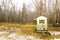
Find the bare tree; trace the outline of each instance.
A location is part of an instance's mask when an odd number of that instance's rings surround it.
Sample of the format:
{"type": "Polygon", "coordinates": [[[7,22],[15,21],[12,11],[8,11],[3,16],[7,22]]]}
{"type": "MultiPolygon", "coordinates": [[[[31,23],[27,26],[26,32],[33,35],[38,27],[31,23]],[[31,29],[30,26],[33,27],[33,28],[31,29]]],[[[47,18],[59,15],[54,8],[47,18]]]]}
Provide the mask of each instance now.
{"type": "Polygon", "coordinates": [[[27,21],[27,15],[26,10],[26,6],[23,2],[22,14],[22,23],[26,23],[27,21]]]}

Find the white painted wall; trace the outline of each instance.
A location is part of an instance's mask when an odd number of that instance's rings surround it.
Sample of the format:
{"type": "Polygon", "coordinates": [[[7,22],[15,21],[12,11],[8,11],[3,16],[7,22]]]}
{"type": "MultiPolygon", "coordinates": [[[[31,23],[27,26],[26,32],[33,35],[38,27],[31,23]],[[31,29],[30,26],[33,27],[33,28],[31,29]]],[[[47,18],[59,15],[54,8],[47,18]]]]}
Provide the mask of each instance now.
{"type": "Polygon", "coordinates": [[[43,28],[46,30],[47,30],[47,18],[43,16],[41,16],[37,18],[37,30],[43,30],[43,28]],[[40,20],[45,20],[45,23],[39,23],[40,20]],[[44,27],[42,27],[42,26],[43,26],[44,27]]]}

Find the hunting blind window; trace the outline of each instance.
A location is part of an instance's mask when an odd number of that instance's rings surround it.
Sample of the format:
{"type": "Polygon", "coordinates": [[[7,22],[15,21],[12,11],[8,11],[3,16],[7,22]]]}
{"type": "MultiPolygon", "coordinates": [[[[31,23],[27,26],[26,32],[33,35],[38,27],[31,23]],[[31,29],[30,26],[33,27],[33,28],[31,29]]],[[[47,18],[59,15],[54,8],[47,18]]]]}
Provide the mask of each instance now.
{"type": "Polygon", "coordinates": [[[39,20],[39,23],[45,23],[45,20],[39,20]]]}

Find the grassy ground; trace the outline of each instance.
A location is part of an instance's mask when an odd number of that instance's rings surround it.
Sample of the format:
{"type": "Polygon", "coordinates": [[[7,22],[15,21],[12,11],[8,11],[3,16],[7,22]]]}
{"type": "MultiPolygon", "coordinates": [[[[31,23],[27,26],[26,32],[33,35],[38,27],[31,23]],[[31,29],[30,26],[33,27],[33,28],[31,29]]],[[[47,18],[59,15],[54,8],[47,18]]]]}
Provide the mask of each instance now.
{"type": "MultiPolygon", "coordinates": [[[[47,35],[49,34],[43,35],[42,33],[38,33],[35,31],[36,27],[36,25],[31,23],[29,24],[24,24],[12,23],[7,23],[1,22],[0,25],[0,31],[5,31],[7,29],[11,32],[10,33],[14,32],[20,35],[23,34],[28,35],[32,35],[38,38],[46,39],[47,38],[48,39],[56,37],[56,38],[60,38],[60,35],[55,35],[57,36],[53,35],[55,36],[47,35]],[[10,30],[11,30],[12,31],[10,31],[10,30]]],[[[55,31],[60,31],[60,27],[48,27],[48,30],[55,30],[53,31],[57,30],[55,31]]],[[[1,36],[1,35],[0,34],[0,36],[1,36]]]]}

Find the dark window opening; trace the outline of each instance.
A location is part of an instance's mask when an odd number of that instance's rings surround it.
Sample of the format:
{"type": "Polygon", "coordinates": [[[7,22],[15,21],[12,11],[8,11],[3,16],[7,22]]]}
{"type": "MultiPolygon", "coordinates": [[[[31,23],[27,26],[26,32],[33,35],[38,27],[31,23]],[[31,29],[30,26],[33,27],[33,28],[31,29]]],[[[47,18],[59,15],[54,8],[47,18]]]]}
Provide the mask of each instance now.
{"type": "Polygon", "coordinates": [[[39,20],[39,23],[45,23],[45,20],[39,20]]]}

